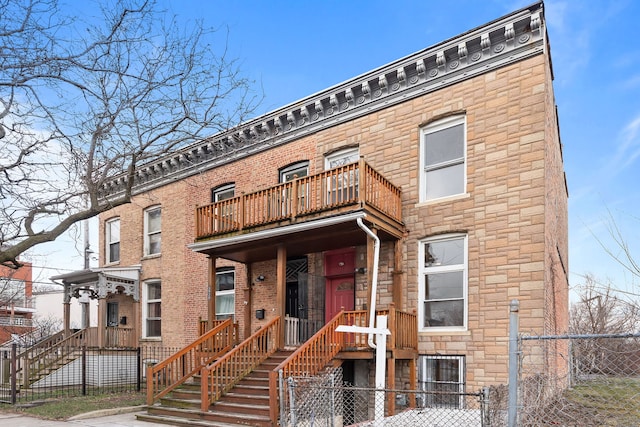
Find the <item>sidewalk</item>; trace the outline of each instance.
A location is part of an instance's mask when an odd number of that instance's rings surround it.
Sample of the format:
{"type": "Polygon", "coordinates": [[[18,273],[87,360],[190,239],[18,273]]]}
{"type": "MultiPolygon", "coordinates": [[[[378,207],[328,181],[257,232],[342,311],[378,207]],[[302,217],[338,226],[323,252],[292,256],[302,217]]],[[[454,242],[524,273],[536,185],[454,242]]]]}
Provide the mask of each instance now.
{"type": "Polygon", "coordinates": [[[71,419],[64,421],[45,420],[20,414],[12,413],[4,413],[0,412],[0,427],[70,427],[74,426],[79,427],[83,426],[90,427],[145,427],[162,426],[166,427],[166,424],[161,424],[139,421],[136,419],[135,415],[140,412],[140,408],[122,408],[115,410],[111,410],[97,411],[72,417],[71,419]]]}

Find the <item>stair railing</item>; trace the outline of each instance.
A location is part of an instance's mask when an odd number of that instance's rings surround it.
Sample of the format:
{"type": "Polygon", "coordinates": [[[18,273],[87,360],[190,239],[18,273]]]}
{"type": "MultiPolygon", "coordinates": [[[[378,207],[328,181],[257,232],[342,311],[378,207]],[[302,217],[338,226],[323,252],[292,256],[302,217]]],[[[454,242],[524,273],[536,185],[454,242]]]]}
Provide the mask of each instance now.
{"type": "Polygon", "coordinates": [[[211,365],[202,367],[201,372],[201,410],[206,413],[210,406],[261,363],[277,351],[280,338],[280,329],[281,319],[279,315],[211,365]]]}
{"type": "Polygon", "coordinates": [[[350,324],[359,324],[366,321],[366,311],[349,312],[341,311],[313,336],[279,365],[269,373],[270,417],[273,425],[277,425],[279,411],[278,398],[278,381],[281,371],[283,379],[291,376],[314,375],[323,370],[342,349],[346,340],[352,342],[352,337],[344,337],[354,335],[335,331],[339,325],[350,324]]]}
{"type": "Polygon", "coordinates": [[[156,365],[147,367],[147,405],[151,405],[200,371],[202,367],[209,364],[232,348],[235,343],[234,325],[230,317],[222,322],[176,353],[156,365]]]}
{"type": "Polygon", "coordinates": [[[75,351],[81,349],[86,342],[87,329],[82,329],[65,338],[63,332],[58,333],[48,339],[41,342],[29,348],[19,355],[18,360],[22,363],[17,368],[16,375],[22,377],[22,383],[24,387],[27,387],[40,378],[41,373],[53,366],[60,360],[65,359],[72,359],[75,351]]]}

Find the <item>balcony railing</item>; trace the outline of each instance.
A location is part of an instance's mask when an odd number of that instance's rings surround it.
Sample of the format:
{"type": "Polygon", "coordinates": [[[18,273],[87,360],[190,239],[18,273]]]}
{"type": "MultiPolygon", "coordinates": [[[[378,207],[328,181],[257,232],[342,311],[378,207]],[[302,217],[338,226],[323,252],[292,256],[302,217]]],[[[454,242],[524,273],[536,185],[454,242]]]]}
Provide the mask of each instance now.
{"type": "Polygon", "coordinates": [[[15,311],[25,311],[25,310],[30,312],[36,310],[36,299],[33,297],[22,297],[2,298],[0,295],[0,309],[8,311],[14,310],[15,311]]]}
{"type": "Polygon", "coordinates": [[[277,222],[334,210],[349,206],[372,207],[396,221],[401,223],[401,191],[361,159],[360,161],[339,167],[313,175],[303,177],[265,189],[196,208],[196,240],[277,222]]]}
{"type": "Polygon", "coordinates": [[[8,316],[10,317],[0,317],[0,326],[16,326],[33,327],[33,320],[28,318],[14,316],[14,317],[8,316]]]}

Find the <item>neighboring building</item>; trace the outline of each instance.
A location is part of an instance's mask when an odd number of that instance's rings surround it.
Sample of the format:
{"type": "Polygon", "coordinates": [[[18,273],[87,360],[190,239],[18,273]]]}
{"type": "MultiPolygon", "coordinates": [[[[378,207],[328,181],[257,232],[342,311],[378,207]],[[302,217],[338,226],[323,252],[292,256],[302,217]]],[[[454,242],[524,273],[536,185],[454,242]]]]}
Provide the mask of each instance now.
{"type": "Polygon", "coordinates": [[[15,336],[21,336],[31,331],[33,324],[33,314],[35,311],[35,302],[32,296],[32,264],[28,262],[22,262],[23,266],[17,269],[13,269],[4,266],[0,266],[0,344],[7,342],[15,336]]]}
{"type": "MultiPolygon", "coordinates": [[[[62,329],[64,322],[64,312],[63,307],[64,297],[64,293],[63,289],[49,289],[47,290],[34,292],[33,297],[35,301],[37,309],[34,315],[34,319],[37,323],[41,323],[52,326],[52,332],[57,332],[62,329]]],[[[83,325],[83,310],[82,303],[77,299],[72,299],[70,305],[70,329],[80,329],[83,325]]],[[[97,327],[98,323],[98,317],[97,312],[98,304],[98,300],[90,300],[89,314],[90,322],[90,326],[97,327]]]]}
{"type": "MultiPolygon", "coordinates": [[[[470,390],[507,382],[509,302],[520,299],[521,328],[534,334],[566,333],[568,318],[567,190],[552,82],[553,74],[542,3],[538,3],[281,108],[136,170],[133,202],[100,215],[100,266],[90,279],[98,301],[101,326],[131,328],[140,345],[184,346],[199,335],[199,320],[234,317],[242,340],[277,316],[300,325],[283,345],[299,345],[341,310],[394,309],[416,315],[417,345],[417,380],[432,388],[445,383],[470,390]],[[374,240],[367,231],[372,229],[381,241],[379,264],[375,260],[374,240]],[[375,292],[371,283],[376,265],[377,281],[375,292]]],[[[356,359],[343,362],[353,382],[368,383],[368,361],[356,359]]],[[[409,384],[411,369],[400,363],[396,383],[409,384]]],[[[124,190],[126,181],[120,177],[104,189],[112,195],[124,190]]],[[[82,286],[77,274],[64,279],[74,286],[82,286]]]]}

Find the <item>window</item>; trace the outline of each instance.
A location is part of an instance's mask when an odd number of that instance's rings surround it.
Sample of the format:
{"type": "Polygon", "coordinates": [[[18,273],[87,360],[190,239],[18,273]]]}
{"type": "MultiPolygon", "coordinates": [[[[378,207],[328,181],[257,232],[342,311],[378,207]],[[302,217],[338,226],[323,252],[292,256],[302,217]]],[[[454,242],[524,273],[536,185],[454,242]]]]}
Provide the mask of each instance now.
{"type": "Polygon", "coordinates": [[[419,356],[419,389],[427,393],[422,394],[418,394],[418,402],[421,407],[438,407],[461,408],[464,402],[463,396],[459,393],[464,393],[464,356],[447,356],[440,355],[436,356],[419,356]]]}
{"type": "Polygon", "coordinates": [[[149,282],[144,284],[143,299],[144,297],[143,312],[143,337],[148,338],[157,338],[161,337],[161,282],[149,282]]]}
{"type": "Polygon", "coordinates": [[[421,201],[426,201],[459,194],[463,194],[466,190],[466,169],[465,165],[466,141],[466,125],[464,116],[457,116],[440,120],[425,127],[422,132],[420,164],[421,168],[421,201]]]}
{"type": "Polygon", "coordinates": [[[437,328],[466,329],[467,313],[467,237],[463,235],[450,236],[452,235],[424,241],[420,243],[419,258],[421,260],[419,297],[421,302],[419,307],[420,328],[437,328]]]}
{"type": "MultiPolygon", "coordinates": [[[[291,213],[296,203],[297,212],[301,212],[306,208],[305,201],[307,200],[308,184],[305,182],[300,182],[297,189],[297,200],[293,200],[293,195],[292,184],[283,189],[282,194],[273,194],[274,200],[269,200],[270,216],[273,218],[285,217],[291,213]]],[[[293,164],[280,170],[280,183],[284,183],[292,181],[296,179],[308,176],[309,170],[308,161],[293,164]]]]}
{"type": "Polygon", "coordinates": [[[144,256],[158,254],[161,252],[161,207],[153,207],[155,208],[150,208],[145,211],[144,234],[144,256]]]}
{"type": "Polygon", "coordinates": [[[280,170],[280,182],[282,183],[291,181],[295,179],[307,176],[309,171],[308,162],[301,162],[289,166],[280,170]]]}
{"type": "Polygon", "coordinates": [[[26,281],[3,277],[0,280],[0,307],[9,307],[13,306],[18,307],[27,307],[26,286],[26,281]]]}
{"type": "Polygon", "coordinates": [[[120,218],[116,218],[110,220],[105,223],[105,227],[106,255],[107,259],[104,261],[107,263],[114,263],[120,261],[120,218]]]}
{"type": "Polygon", "coordinates": [[[118,326],[119,318],[119,306],[117,302],[107,302],[107,326],[110,327],[116,327],[118,326]]]}
{"type": "Polygon", "coordinates": [[[216,320],[222,320],[235,315],[235,271],[233,267],[227,267],[225,268],[220,268],[216,270],[216,320]]]}
{"type": "Polygon", "coordinates": [[[338,151],[328,155],[325,158],[325,169],[331,169],[358,161],[359,159],[359,151],[358,147],[354,147],[338,151]]]}
{"type": "Polygon", "coordinates": [[[212,197],[211,195],[212,202],[216,202],[229,199],[235,197],[235,184],[231,183],[227,184],[212,189],[212,197]]]}
{"type": "MultiPolygon", "coordinates": [[[[339,169],[327,177],[327,205],[333,205],[351,202],[357,198],[358,180],[359,177],[356,169],[353,165],[347,168],[343,168],[339,169]]],[[[328,155],[325,159],[325,169],[331,169],[338,168],[358,161],[359,157],[359,150],[357,147],[339,151],[328,155]]]]}

